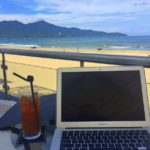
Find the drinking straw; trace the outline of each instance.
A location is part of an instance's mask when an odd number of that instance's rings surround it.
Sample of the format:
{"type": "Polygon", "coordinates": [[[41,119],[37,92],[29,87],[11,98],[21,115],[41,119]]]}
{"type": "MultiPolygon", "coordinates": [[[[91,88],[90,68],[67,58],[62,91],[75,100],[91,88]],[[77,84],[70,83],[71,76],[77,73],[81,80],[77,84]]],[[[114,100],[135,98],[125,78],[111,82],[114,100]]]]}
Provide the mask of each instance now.
{"type": "MultiPolygon", "coordinates": [[[[26,81],[30,82],[30,84],[32,96],[34,106],[35,114],[37,114],[36,103],[34,92],[33,85],[34,77],[30,75],[27,76],[27,78],[25,78],[18,74],[14,72],[13,75],[14,75],[20,78],[21,79],[25,80],[26,81]]],[[[38,125],[38,118],[37,120],[37,127],[38,125]]]]}
{"type": "Polygon", "coordinates": [[[27,79],[18,74],[14,72],[13,75],[14,75],[26,81],[30,82],[30,84],[32,96],[34,103],[35,105],[35,99],[33,85],[33,80],[34,80],[33,76],[29,75],[28,74],[27,79]]]}

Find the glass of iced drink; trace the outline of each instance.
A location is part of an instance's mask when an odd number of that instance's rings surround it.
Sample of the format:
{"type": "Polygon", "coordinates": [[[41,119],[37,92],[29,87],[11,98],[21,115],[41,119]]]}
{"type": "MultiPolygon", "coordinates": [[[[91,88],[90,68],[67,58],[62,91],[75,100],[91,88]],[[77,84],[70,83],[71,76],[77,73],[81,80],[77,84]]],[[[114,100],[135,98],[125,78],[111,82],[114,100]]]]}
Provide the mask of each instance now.
{"type": "Polygon", "coordinates": [[[41,132],[40,131],[41,127],[40,126],[40,97],[38,95],[38,88],[33,86],[34,92],[32,95],[31,88],[32,87],[24,87],[19,90],[19,100],[20,108],[21,118],[22,130],[22,134],[25,139],[34,139],[40,136],[41,132]]]}

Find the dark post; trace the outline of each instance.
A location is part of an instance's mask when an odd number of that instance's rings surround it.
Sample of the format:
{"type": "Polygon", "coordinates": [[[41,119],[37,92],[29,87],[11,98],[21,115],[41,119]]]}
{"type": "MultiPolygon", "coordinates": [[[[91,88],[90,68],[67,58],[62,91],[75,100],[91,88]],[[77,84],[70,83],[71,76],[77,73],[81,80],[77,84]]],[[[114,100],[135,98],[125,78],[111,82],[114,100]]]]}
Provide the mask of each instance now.
{"type": "Polygon", "coordinates": [[[6,73],[7,67],[5,63],[5,55],[3,50],[2,55],[2,63],[1,67],[3,71],[3,78],[4,82],[3,87],[5,91],[5,99],[8,99],[8,92],[9,88],[7,84],[7,74],[6,73]]]}
{"type": "Polygon", "coordinates": [[[80,61],[80,67],[84,67],[84,61],[80,61]]]}

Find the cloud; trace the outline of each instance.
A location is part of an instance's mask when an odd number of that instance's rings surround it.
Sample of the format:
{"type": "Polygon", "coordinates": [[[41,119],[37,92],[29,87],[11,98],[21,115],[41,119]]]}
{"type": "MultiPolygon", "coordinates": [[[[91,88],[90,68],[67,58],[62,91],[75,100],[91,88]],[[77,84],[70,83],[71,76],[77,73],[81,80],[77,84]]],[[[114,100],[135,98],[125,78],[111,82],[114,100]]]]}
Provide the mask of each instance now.
{"type": "Polygon", "coordinates": [[[150,17],[150,9],[149,0],[110,0],[54,0],[29,0],[31,1],[23,0],[5,0],[6,4],[3,4],[3,9],[6,5],[11,5],[12,2],[21,8],[26,8],[24,9],[18,9],[23,11],[13,14],[13,9],[9,11],[11,13],[3,13],[2,8],[0,11],[0,20],[18,20],[24,23],[33,22],[37,20],[42,19],[46,20],[46,21],[57,25],[69,27],[77,27],[85,29],[102,30],[104,29],[110,31],[119,32],[133,32],[130,30],[131,22],[135,26],[142,27],[146,24],[150,25],[148,21],[150,17]],[[24,11],[28,9],[28,12],[24,11]]]}
{"type": "MultiPolygon", "coordinates": [[[[37,15],[40,14],[43,16],[46,15],[50,15],[50,17],[49,18],[53,17],[51,15],[57,14],[61,14],[59,15],[55,15],[57,21],[57,18],[58,20],[60,16],[66,15],[65,19],[66,18],[72,20],[80,17],[85,20],[88,16],[91,20],[92,21],[97,19],[94,18],[103,18],[99,20],[103,20],[105,18],[109,18],[107,19],[113,18],[111,19],[116,18],[116,16],[120,17],[121,15],[125,18],[129,18],[133,16],[136,16],[137,12],[139,14],[143,12],[145,13],[149,12],[150,6],[148,5],[143,5],[143,7],[137,7],[136,8],[135,3],[137,3],[137,0],[110,0],[61,0],[30,0],[32,1],[22,0],[20,3],[20,0],[13,0],[16,4],[21,6],[24,7],[29,8],[33,11],[31,11],[31,16],[33,13],[37,15]]],[[[138,5],[143,4],[148,4],[148,0],[143,1],[145,0],[139,1],[138,5]]],[[[26,12],[21,12],[17,14],[26,14],[26,12]]],[[[13,9],[12,11],[11,15],[12,13],[13,15],[13,9]]]]}
{"type": "MultiPolygon", "coordinates": [[[[137,12],[140,10],[144,9],[140,7],[139,7],[135,9],[135,3],[137,3],[137,0],[116,0],[91,0],[70,0],[49,0],[35,0],[38,5],[37,6],[37,7],[41,7],[41,5],[43,9],[45,9],[49,10],[54,9],[59,12],[66,12],[66,11],[71,13],[82,14],[93,14],[110,13],[114,13],[137,12]]],[[[145,4],[149,2],[145,1],[147,0],[143,1],[142,0],[141,4],[145,4]]]]}
{"type": "Polygon", "coordinates": [[[149,6],[150,4],[149,2],[143,2],[145,1],[141,2],[137,3],[137,2],[133,4],[136,6],[149,6]]]}

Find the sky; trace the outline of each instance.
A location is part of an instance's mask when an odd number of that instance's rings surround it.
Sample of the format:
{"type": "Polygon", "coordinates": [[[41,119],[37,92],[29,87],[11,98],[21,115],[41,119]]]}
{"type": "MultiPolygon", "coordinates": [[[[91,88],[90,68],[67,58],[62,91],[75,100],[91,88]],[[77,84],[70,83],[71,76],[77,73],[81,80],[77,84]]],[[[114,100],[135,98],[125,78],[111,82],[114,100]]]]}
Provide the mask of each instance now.
{"type": "Polygon", "coordinates": [[[43,20],[56,25],[66,27],[76,27],[82,29],[89,29],[98,31],[113,32],[120,32],[125,33],[129,35],[150,35],[150,0],[0,0],[0,21],[8,20],[17,20],[23,23],[28,23],[43,20]]]}

